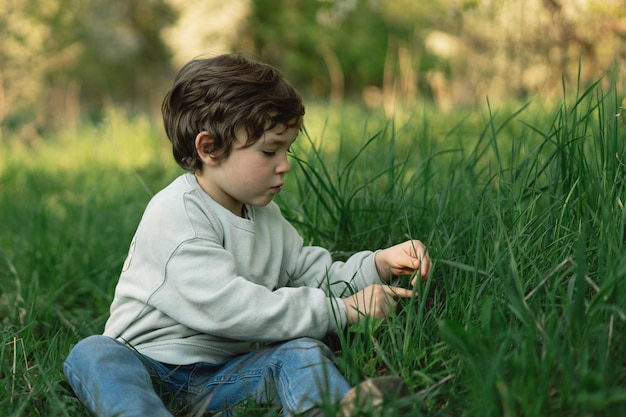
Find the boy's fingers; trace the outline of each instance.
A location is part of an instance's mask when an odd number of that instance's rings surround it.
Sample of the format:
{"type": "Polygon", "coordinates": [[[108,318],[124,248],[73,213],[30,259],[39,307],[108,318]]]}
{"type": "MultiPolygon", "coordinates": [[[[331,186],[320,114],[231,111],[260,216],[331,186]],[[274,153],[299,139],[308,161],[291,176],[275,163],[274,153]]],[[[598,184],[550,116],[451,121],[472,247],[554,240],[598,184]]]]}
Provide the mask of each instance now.
{"type": "Polygon", "coordinates": [[[405,298],[412,297],[413,295],[413,291],[405,288],[389,286],[385,286],[385,292],[389,295],[394,296],[392,297],[405,298]]]}

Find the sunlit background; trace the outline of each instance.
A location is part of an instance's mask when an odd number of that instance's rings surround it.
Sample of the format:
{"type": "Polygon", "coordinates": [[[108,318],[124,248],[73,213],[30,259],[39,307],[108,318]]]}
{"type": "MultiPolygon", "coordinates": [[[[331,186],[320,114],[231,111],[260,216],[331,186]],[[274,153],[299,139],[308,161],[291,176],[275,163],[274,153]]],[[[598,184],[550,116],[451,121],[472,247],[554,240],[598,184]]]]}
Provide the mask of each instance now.
{"type": "Polygon", "coordinates": [[[0,4],[0,135],[36,136],[49,129],[75,126],[84,118],[98,119],[106,106],[115,105],[134,111],[155,111],[176,70],[191,57],[242,50],[278,67],[309,100],[328,100],[335,105],[348,100],[381,110],[389,116],[400,106],[410,106],[421,101],[431,102],[442,111],[498,100],[559,99],[564,83],[583,86],[598,80],[608,85],[616,83],[619,91],[626,75],[626,0],[214,0],[3,0],[0,4]]]}

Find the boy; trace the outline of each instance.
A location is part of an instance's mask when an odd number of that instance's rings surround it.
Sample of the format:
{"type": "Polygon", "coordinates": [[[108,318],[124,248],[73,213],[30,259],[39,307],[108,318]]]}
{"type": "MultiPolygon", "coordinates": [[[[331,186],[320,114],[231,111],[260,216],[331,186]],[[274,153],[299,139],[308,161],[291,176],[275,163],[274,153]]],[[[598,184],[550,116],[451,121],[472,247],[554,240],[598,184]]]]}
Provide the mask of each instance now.
{"type": "Polygon", "coordinates": [[[326,334],[339,332],[362,316],[385,317],[394,311],[397,297],[411,297],[412,290],[383,285],[393,275],[409,275],[418,269],[424,278],[432,265],[423,244],[415,240],[374,252],[358,252],[345,262],[334,262],[326,249],[303,246],[303,240],[271,200],[280,191],[290,167],[286,156],[301,127],[305,108],[299,95],[275,68],[233,54],[194,60],[182,68],[162,105],[165,128],[177,163],[187,171],[155,196],[148,205],[132,241],[122,270],[103,336],[92,336],[75,345],[64,366],[65,375],[80,400],[97,416],[169,416],[182,413],[229,410],[249,398],[263,404],[278,403],[287,415],[323,415],[321,405],[336,404],[345,415],[360,397],[377,396],[402,389],[401,381],[391,378],[372,379],[353,390],[335,367],[330,349],[320,341],[326,334]],[[356,294],[342,298],[352,288],[356,294]]]}

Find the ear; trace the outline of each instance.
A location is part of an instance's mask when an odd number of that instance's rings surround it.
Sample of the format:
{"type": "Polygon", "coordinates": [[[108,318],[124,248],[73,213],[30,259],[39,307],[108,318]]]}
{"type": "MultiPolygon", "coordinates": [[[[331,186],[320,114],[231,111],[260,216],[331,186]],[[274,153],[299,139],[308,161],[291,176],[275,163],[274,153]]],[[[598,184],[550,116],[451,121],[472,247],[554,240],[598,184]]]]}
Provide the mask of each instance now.
{"type": "Polygon", "coordinates": [[[203,162],[205,164],[210,166],[219,164],[219,160],[215,159],[212,154],[212,152],[214,145],[214,141],[207,131],[202,131],[196,136],[195,141],[195,146],[199,157],[203,162]]]}

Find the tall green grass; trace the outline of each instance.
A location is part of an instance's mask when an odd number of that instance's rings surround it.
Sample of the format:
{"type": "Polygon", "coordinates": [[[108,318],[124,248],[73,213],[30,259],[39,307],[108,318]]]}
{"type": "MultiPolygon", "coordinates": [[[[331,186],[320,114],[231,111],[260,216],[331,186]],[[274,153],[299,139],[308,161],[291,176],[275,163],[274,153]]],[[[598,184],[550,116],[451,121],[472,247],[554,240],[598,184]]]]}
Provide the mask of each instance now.
{"type": "MultiPolygon", "coordinates": [[[[563,101],[552,107],[536,103],[499,107],[487,102],[478,110],[444,115],[425,105],[403,119],[389,122],[375,115],[310,105],[306,129],[293,147],[292,171],[277,202],[309,243],[328,247],[339,260],[362,248],[381,248],[412,237],[426,242],[434,262],[432,275],[414,288],[418,297],[401,302],[397,315],[386,321],[370,320],[329,341],[337,351],[339,365],[352,383],[377,374],[398,374],[407,380],[414,393],[410,400],[420,404],[411,415],[492,416],[616,416],[626,405],[626,266],[625,245],[626,127],[616,115],[622,101],[614,88],[605,92],[599,84],[580,90],[564,90],[563,101]]],[[[0,352],[0,416],[66,416],[87,415],[62,385],[61,363],[73,343],[88,335],[101,332],[125,251],[148,198],[179,174],[157,122],[143,117],[127,118],[112,110],[107,121],[61,136],[28,143],[7,139],[0,155],[0,318],[2,325],[0,352]]],[[[265,415],[274,411],[254,410],[245,415],[265,415]]]]}

